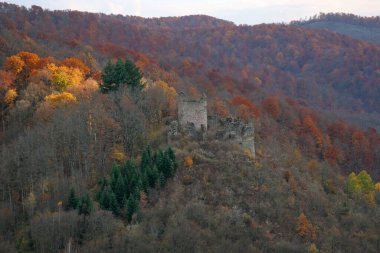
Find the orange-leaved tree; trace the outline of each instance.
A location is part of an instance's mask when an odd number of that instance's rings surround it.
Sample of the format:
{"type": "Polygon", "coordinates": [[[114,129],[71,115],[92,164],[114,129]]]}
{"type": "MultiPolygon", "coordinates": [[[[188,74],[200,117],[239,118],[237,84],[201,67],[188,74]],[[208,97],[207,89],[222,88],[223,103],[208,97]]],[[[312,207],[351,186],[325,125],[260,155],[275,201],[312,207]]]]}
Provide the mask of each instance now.
{"type": "Polygon", "coordinates": [[[316,231],[314,227],[309,221],[304,213],[302,212],[298,218],[297,220],[296,231],[299,236],[310,241],[315,241],[317,237],[316,235],[316,231]]]}
{"type": "Polygon", "coordinates": [[[263,107],[274,119],[278,119],[281,113],[281,109],[279,99],[277,96],[270,96],[263,101],[263,107]]]}
{"type": "Polygon", "coordinates": [[[318,148],[322,148],[323,144],[323,135],[322,131],[318,128],[314,120],[311,116],[306,116],[304,119],[304,123],[309,130],[313,136],[316,144],[318,148]]]}
{"type": "Polygon", "coordinates": [[[237,107],[236,114],[237,112],[237,116],[246,121],[253,118],[257,118],[260,116],[260,112],[256,105],[247,98],[242,96],[236,96],[231,100],[231,104],[237,107]]]}

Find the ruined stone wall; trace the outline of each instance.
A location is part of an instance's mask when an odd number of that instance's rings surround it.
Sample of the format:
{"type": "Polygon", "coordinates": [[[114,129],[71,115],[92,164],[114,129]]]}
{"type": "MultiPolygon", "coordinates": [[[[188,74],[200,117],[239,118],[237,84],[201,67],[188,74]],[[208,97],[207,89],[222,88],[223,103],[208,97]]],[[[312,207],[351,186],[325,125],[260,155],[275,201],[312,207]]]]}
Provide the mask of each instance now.
{"type": "Polygon", "coordinates": [[[186,97],[183,93],[180,93],[177,100],[178,118],[178,124],[175,120],[171,124],[168,133],[168,140],[169,142],[181,133],[186,134],[196,139],[202,140],[208,139],[209,137],[232,143],[241,145],[245,151],[249,151],[253,159],[255,158],[255,135],[253,122],[245,123],[238,119],[228,118],[226,119],[213,116],[208,117],[207,112],[207,100],[205,96],[198,100],[190,99],[186,97]],[[210,131],[206,131],[208,127],[210,131]],[[208,133],[211,131],[213,134],[208,133]]]}
{"type": "Polygon", "coordinates": [[[208,117],[209,129],[216,129],[216,138],[220,140],[227,141],[232,143],[239,144],[246,150],[244,151],[249,151],[253,159],[255,158],[255,136],[254,125],[252,121],[245,123],[237,119],[230,118],[224,119],[216,117],[208,117]]]}
{"type": "Polygon", "coordinates": [[[188,124],[193,124],[196,130],[201,130],[203,124],[203,130],[207,131],[207,101],[205,97],[203,97],[199,100],[194,100],[186,98],[183,94],[180,94],[177,105],[178,111],[178,118],[181,129],[185,129],[188,124]]]}

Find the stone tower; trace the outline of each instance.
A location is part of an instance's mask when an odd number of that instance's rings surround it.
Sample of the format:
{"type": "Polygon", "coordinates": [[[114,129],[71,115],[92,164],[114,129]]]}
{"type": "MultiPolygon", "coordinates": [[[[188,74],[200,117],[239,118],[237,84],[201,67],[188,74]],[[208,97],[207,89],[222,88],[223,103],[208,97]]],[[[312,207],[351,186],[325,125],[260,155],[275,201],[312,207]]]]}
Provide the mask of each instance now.
{"type": "Polygon", "coordinates": [[[180,129],[184,129],[190,124],[194,125],[194,128],[198,131],[207,131],[207,99],[204,94],[199,100],[193,99],[186,97],[182,91],[179,95],[177,103],[178,113],[178,118],[180,129]]]}

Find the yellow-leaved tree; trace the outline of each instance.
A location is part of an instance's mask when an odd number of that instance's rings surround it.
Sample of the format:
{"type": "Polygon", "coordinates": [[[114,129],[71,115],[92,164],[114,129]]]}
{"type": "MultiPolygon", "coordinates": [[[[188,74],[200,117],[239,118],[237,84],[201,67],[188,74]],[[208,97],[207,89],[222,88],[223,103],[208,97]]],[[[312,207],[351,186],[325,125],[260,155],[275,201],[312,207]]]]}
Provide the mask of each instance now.
{"type": "Polygon", "coordinates": [[[114,161],[115,160],[119,162],[123,162],[126,161],[127,157],[127,155],[125,154],[123,145],[116,145],[113,149],[111,153],[111,157],[114,161]]]}
{"type": "Polygon", "coordinates": [[[174,87],[170,86],[165,82],[161,80],[160,80],[156,82],[156,86],[164,91],[164,93],[167,99],[168,104],[167,105],[168,114],[170,115],[174,115],[176,108],[176,101],[177,93],[174,87]]]}
{"type": "Polygon", "coordinates": [[[193,160],[191,156],[186,156],[184,159],[184,163],[187,168],[191,168],[193,165],[193,160]]]}
{"type": "Polygon", "coordinates": [[[376,191],[380,192],[380,182],[379,182],[375,184],[375,189],[376,191]]]}
{"type": "Polygon", "coordinates": [[[45,97],[45,100],[50,103],[55,104],[62,102],[69,103],[74,102],[76,101],[76,97],[72,94],[67,92],[61,92],[63,93],[52,94],[45,97]]]}
{"type": "Polygon", "coordinates": [[[368,204],[373,204],[374,202],[374,192],[376,188],[376,187],[373,183],[371,176],[364,170],[357,175],[353,172],[349,175],[347,183],[347,190],[349,195],[354,198],[360,198],[364,196],[368,204]]]}
{"type": "Polygon", "coordinates": [[[4,97],[4,102],[8,105],[9,105],[14,102],[17,96],[17,91],[14,89],[9,89],[6,93],[4,97]]]}
{"type": "Polygon", "coordinates": [[[25,62],[19,56],[13,55],[14,56],[7,57],[4,64],[4,68],[5,70],[10,72],[16,76],[22,71],[25,65],[25,62]]]}
{"type": "Polygon", "coordinates": [[[74,68],[65,66],[58,66],[53,63],[47,65],[48,70],[51,72],[51,83],[52,87],[58,91],[63,91],[68,87],[76,85],[83,81],[84,77],[83,71],[82,73],[78,68],[74,68]]]}

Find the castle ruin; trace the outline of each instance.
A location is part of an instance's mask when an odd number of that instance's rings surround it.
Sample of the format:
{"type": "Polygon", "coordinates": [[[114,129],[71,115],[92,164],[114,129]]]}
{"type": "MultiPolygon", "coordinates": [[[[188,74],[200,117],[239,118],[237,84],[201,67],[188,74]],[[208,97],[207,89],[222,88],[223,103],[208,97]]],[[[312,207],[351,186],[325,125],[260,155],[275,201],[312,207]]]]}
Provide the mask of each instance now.
{"type": "Polygon", "coordinates": [[[190,124],[194,126],[195,130],[200,131],[207,131],[207,99],[204,94],[199,100],[188,98],[181,92],[178,99],[177,103],[178,113],[178,117],[179,125],[182,130],[187,128],[190,124]]]}
{"type": "Polygon", "coordinates": [[[182,91],[178,97],[177,103],[178,115],[178,121],[173,121],[170,125],[168,135],[168,142],[182,133],[186,134],[198,139],[205,140],[207,134],[207,138],[214,138],[219,140],[241,145],[244,149],[250,153],[253,158],[255,158],[255,153],[254,126],[252,121],[245,123],[239,119],[229,118],[222,118],[214,116],[207,116],[207,99],[204,94],[199,100],[186,97],[182,91]]]}

